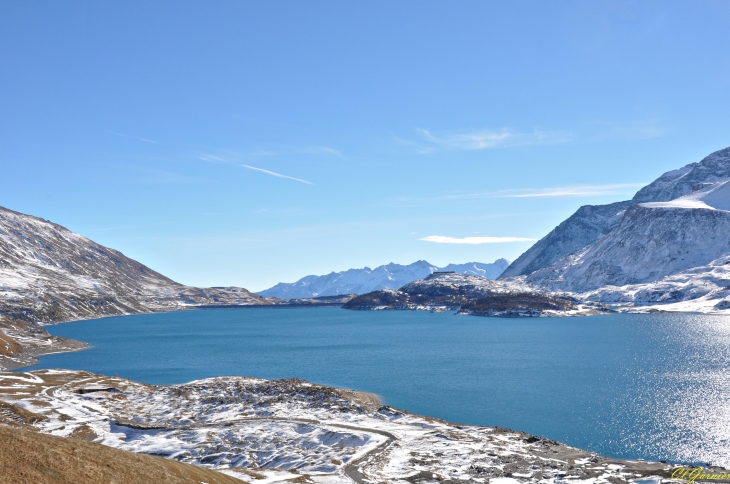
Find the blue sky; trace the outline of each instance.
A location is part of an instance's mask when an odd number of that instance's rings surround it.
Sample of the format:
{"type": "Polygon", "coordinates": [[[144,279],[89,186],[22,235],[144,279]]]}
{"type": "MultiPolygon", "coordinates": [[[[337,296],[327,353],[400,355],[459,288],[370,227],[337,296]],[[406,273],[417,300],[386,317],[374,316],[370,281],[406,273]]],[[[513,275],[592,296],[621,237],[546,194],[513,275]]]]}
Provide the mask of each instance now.
{"type": "Polygon", "coordinates": [[[539,239],[581,205],[623,200],[662,173],[694,161],[730,144],[730,1],[572,1],[232,2],[3,2],[0,6],[0,163],[3,169],[0,205],[51,220],[116,249],[181,282],[196,285],[237,285],[257,290],[307,275],[393,262],[409,263],[423,258],[437,265],[518,257],[535,240],[539,239]]]}

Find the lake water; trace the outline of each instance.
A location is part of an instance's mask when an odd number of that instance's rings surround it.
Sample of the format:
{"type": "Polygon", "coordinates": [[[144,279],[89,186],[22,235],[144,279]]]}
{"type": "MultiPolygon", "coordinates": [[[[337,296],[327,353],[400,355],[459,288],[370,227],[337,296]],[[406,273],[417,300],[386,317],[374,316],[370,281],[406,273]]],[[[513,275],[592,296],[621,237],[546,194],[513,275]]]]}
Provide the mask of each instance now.
{"type": "Polygon", "coordinates": [[[615,315],[575,318],[498,319],[404,311],[349,311],[336,308],[257,309],[203,310],[119,317],[69,323],[48,328],[54,334],[90,342],[94,348],[82,352],[44,356],[37,368],[63,368],[80,369],[157,384],[169,384],[222,375],[247,375],[268,378],[296,377],[319,383],[377,393],[387,405],[460,423],[507,427],[550,438],[613,457],[730,465],[730,317],[698,315],[615,315]]]}

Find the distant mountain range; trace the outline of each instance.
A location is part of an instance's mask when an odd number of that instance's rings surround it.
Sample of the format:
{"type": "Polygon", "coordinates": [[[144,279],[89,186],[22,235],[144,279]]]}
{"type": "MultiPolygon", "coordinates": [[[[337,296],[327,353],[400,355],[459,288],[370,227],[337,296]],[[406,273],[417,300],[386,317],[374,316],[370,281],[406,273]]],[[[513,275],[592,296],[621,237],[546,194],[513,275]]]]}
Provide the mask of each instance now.
{"type": "Polygon", "coordinates": [[[435,272],[452,272],[483,277],[489,279],[496,279],[509,265],[509,261],[501,258],[492,263],[482,263],[474,262],[462,264],[451,264],[440,268],[422,260],[406,265],[392,263],[374,268],[351,269],[320,276],[313,275],[307,276],[293,283],[280,283],[257,294],[264,297],[275,297],[283,299],[304,298],[350,294],[364,294],[375,290],[397,289],[409,283],[427,276],[435,272]]]}

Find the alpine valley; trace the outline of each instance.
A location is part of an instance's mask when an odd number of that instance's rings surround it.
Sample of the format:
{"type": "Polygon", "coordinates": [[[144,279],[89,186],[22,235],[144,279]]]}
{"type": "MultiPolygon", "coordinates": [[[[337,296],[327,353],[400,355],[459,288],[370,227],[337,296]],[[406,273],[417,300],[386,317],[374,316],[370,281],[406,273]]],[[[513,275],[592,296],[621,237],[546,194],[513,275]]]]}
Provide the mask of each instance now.
{"type": "Polygon", "coordinates": [[[453,264],[439,268],[423,260],[407,265],[394,264],[305,277],[294,283],[281,283],[258,294],[236,287],[199,288],[182,285],[123,255],[49,221],[0,207],[0,365],[9,368],[31,364],[38,354],[84,348],[84,343],[52,337],[41,326],[45,324],[107,316],[218,306],[301,304],[345,304],[346,309],[404,309],[455,310],[461,313],[486,316],[521,316],[582,315],[613,311],[647,312],[664,311],[726,312],[730,304],[730,147],[714,152],[702,160],[668,172],[642,189],[630,200],[605,205],[583,206],[513,262],[500,259],[490,264],[477,263],[453,264]]]}
{"type": "MultiPolygon", "coordinates": [[[[280,284],[257,295],[239,287],[196,288],[179,284],[137,262],[46,220],[0,208],[0,426],[3,451],[14,447],[28,461],[31,451],[46,463],[89,469],[89,455],[109,456],[119,468],[143,469],[150,475],[198,476],[181,482],[281,482],[425,483],[430,482],[516,484],[520,482],[601,484],[670,482],[673,464],[609,459],[550,440],[496,427],[460,425],[412,414],[382,404],[376,395],[313,384],[298,379],[266,380],[250,377],[207,378],[180,385],[156,386],[88,372],[56,369],[17,373],[3,371],[29,365],[41,354],[85,349],[84,343],[49,335],[43,325],[82,319],[219,306],[284,306],[296,299],[304,304],[336,304],[352,310],[449,310],[474,316],[573,316],[612,312],[692,311],[719,314],[730,311],[730,147],[684,167],[666,173],[627,200],[606,205],[583,206],[511,264],[502,258],[491,264],[472,263],[438,268],[422,260],[405,267],[395,264],[306,277],[292,284],[280,284]],[[130,460],[125,451],[163,456],[169,460],[130,460]],[[229,474],[195,473],[200,466],[229,474]],[[37,432],[74,440],[32,437],[37,432]]],[[[728,476],[727,470],[707,467],[707,472],[728,476]]],[[[28,469],[43,473],[45,469],[29,463],[28,469]]],[[[139,470],[133,482],[145,482],[139,470]]],[[[93,472],[108,472],[108,463],[93,472]]]]}

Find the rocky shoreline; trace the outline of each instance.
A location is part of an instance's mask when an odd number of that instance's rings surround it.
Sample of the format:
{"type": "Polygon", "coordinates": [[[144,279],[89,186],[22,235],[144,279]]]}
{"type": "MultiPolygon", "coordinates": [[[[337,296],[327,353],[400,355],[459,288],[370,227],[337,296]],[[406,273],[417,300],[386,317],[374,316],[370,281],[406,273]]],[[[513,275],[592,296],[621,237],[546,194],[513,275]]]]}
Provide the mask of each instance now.
{"type": "Polygon", "coordinates": [[[21,321],[6,320],[0,322],[0,371],[9,371],[37,364],[40,356],[57,353],[80,351],[90,347],[89,343],[52,335],[36,323],[21,321]]]}

